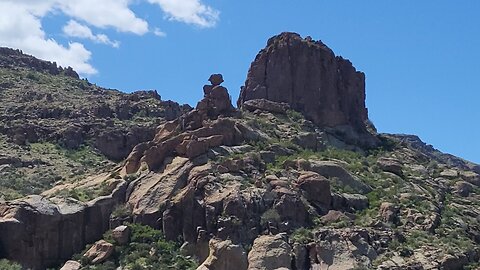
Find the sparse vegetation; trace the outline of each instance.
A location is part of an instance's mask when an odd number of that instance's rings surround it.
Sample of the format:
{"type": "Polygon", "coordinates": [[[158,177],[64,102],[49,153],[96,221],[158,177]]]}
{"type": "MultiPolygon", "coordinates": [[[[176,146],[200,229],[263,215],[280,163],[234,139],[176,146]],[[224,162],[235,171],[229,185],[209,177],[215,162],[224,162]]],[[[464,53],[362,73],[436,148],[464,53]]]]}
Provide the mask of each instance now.
{"type": "Polygon", "coordinates": [[[23,268],[18,263],[12,262],[4,259],[0,259],[0,270],[20,270],[23,268]]]}
{"type": "Polygon", "coordinates": [[[269,209],[262,214],[261,219],[261,225],[264,226],[269,225],[267,224],[271,222],[273,223],[277,223],[281,221],[281,218],[279,214],[276,210],[272,209],[269,209]]]}
{"type": "MultiPolygon", "coordinates": [[[[115,246],[115,252],[109,260],[99,265],[89,265],[87,261],[82,259],[80,254],[74,257],[78,260],[82,262],[82,270],[105,269],[116,269],[120,266],[124,269],[134,270],[139,269],[153,270],[160,269],[185,270],[196,269],[197,263],[192,259],[184,256],[179,253],[179,244],[165,240],[161,232],[150,227],[137,224],[129,224],[132,232],[130,243],[124,246],[115,246]]],[[[110,231],[104,234],[104,239],[108,242],[114,243],[110,231]]],[[[87,251],[85,250],[82,254],[87,251]]]]}

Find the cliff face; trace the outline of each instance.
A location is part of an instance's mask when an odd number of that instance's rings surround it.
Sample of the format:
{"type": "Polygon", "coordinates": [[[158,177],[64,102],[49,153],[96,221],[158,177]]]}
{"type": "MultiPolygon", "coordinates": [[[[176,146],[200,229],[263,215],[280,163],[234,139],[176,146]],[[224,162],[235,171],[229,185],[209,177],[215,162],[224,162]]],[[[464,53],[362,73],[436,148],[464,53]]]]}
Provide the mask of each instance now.
{"type": "Polygon", "coordinates": [[[265,49],[261,50],[251,65],[245,84],[241,91],[237,106],[241,107],[244,102],[254,99],[265,99],[277,102],[283,102],[289,104],[291,108],[304,114],[306,118],[323,127],[352,126],[357,132],[365,132],[365,123],[369,117],[365,104],[365,75],[354,68],[350,61],[335,55],[332,50],[320,41],[314,41],[310,38],[303,39],[296,33],[283,33],[270,39],[265,49]]]}

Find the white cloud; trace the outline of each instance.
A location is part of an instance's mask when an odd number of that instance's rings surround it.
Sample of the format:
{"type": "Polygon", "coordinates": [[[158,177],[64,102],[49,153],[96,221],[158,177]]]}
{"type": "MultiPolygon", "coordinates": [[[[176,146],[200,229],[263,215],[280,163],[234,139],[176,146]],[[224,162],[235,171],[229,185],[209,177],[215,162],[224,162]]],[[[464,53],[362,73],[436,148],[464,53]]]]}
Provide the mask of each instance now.
{"type": "Polygon", "coordinates": [[[85,21],[87,23],[96,27],[103,28],[111,27],[121,32],[128,32],[140,35],[142,35],[148,32],[148,24],[145,20],[138,18],[134,12],[129,7],[130,1],[126,0],[57,0],[58,7],[66,14],[74,18],[85,21]]]}
{"type": "Polygon", "coordinates": [[[150,3],[159,5],[161,8],[167,15],[169,19],[178,21],[203,27],[211,27],[215,26],[219,19],[219,11],[216,10],[208,6],[203,4],[200,0],[148,0],[150,3]]]}
{"type": "Polygon", "coordinates": [[[156,28],[153,30],[153,34],[159,37],[165,37],[168,35],[165,32],[158,28],[156,28]]]}
{"type": "Polygon", "coordinates": [[[9,1],[4,2],[0,2],[0,9],[1,13],[0,20],[0,46],[4,46],[22,49],[26,53],[31,54],[39,58],[56,62],[63,67],[71,66],[77,70],[80,74],[95,74],[97,71],[88,63],[91,57],[91,53],[81,43],[71,43],[67,46],[63,46],[52,39],[47,38],[45,33],[42,28],[39,15],[46,13],[44,5],[39,9],[35,9],[29,10],[30,7],[14,4],[9,1]]]}
{"type": "Polygon", "coordinates": [[[157,28],[151,29],[147,21],[138,17],[130,7],[132,3],[146,2],[159,6],[168,19],[202,27],[214,27],[219,20],[219,12],[207,5],[203,4],[201,0],[0,0],[0,45],[20,49],[39,58],[56,62],[63,67],[70,66],[83,75],[96,74],[97,70],[90,64],[91,52],[78,42],[72,42],[68,44],[62,44],[47,35],[42,26],[42,20],[45,16],[62,14],[66,15],[68,22],[63,29],[64,33],[70,37],[83,38],[115,47],[119,47],[119,42],[110,40],[108,36],[94,33],[91,28],[113,29],[119,32],[132,33],[138,35],[143,35],[150,32],[160,37],[165,37],[166,33],[157,28]]]}
{"type": "Polygon", "coordinates": [[[80,38],[87,39],[94,41],[94,42],[109,45],[113,47],[118,48],[119,46],[119,42],[110,40],[107,35],[101,34],[93,34],[92,30],[87,26],[81,24],[74,20],[70,20],[63,28],[63,31],[67,36],[80,38]]]}

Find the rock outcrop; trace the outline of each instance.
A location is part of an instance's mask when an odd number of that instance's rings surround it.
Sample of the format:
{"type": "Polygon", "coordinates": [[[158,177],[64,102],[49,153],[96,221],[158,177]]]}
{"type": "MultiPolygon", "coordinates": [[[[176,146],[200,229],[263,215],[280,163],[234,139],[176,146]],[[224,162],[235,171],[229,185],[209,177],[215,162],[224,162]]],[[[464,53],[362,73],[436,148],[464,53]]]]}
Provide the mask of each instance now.
{"type": "Polygon", "coordinates": [[[85,257],[89,262],[93,264],[97,264],[101,263],[105,261],[113,254],[114,250],[114,245],[103,240],[100,240],[95,243],[92,246],[84,255],[84,259],[85,257]]]}
{"type": "Polygon", "coordinates": [[[374,145],[376,141],[367,130],[368,112],[365,106],[365,75],[354,68],[351,62],[334,54],[332,50],[320,41],[314,41],[310,38],[303,39],[296,33],[283,33],[270,39],[265,49],[261,50],[251,65],[245,84],[242,88],[237,104],[241,108],[248,100],[265,99],[276,102],[283,102],[289,104],[291,108],[304,114],[307,119],[322,127],[351,127],[358,136],[362,137],[357,140],[367,145],[374,145]]]}
{"type": "Polygon", "coordinates": [[[292,263],[292,251],[290,246],[281,235],[262,235],[257,238],[254,242],[251,250],[248,255],[248,263],[249,261],[248,270],[266,270],[287,269],[291,269],[292,263]]]}
{"type": "Polygon", "coordinates": [[[70,67],[63,68],[58,66],[55,62],[51,62],[38,59],[32,56],[24,54],[21,50],[17,50],[4,47],[0,47],[0,68],[14,68],[23,67],[41,72],[45,72],[53,75],[57,75],[61,74],[72,77],[78,79],[79,75],[70,67]]]}
{"type": "Polygon", "coordinates": [[[241,246],[233,244],[230,240],[226,240],[222,241],[217,239],[211,239],[209,245],[210,253],[206,260],[196,269],[199,270],[246,270],[248,264],[247,259],[247,255],[245,251],[241,246]]]}
{"type": "Polygon", "coordinates": [[[109,219],[114,207],[124,201],[126,186],[125,181],[120,181],[110,195],[101,197],[86,203],[82,203],[72,200],[62,200],[55,203],[44,197],[36,195],[10,202],[0,203],[0,257],[22,262],[23,266],[34,269],[43,269],[57,266],[59,262],[68,260],[74,254],[82,250],[86,244],[96,242],[109,227],[109,219]]]}

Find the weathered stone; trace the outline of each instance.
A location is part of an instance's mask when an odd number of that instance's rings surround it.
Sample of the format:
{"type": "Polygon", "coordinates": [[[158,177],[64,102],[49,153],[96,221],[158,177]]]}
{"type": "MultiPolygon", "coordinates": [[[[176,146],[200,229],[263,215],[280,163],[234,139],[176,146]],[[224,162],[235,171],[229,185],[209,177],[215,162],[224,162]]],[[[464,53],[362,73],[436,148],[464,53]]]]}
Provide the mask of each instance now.
{"type": "Polygon", "coordinates": [[[113,231],[112,229],[112,236],[116,243],[123,245],[127,244],[129,242],[130,238],[131,231],[129,227],[125,225],[124,225],[116,227],[113,231]]]}
{"type": "Polygon", "coordinates": [[[399,160],[390,158],[379,158],[377,161],[377,165],[378,165],[380,169],[384,171],[393,173],[399,176],[403,176],[403,166],[399,160]]]}
{"type": "Polygon", "coordinates": [[[291,107],[286,103],[276,102],[265,99],[261,98],[263,99],[255,99],[249,100],[243,103],[241,108],[253,112],[257,110],[270,112],[273,113],[286,114],[287,110],[291,107]]]}
{"type": "Polygon", "coordinates": [[[107,242],[103,240],[100,240],[95,243],[84,255],[84,257],[88,259],[90,263],[94,264],[98,264],[101,263],[105,261],[113,254],[114,250],[114,246],[110,243],[107,242]]]}
{"type": "Polygon", "coordinates": [[[275,235],[263,235],[256,238],[254,242],[251,250],[248,255],[248,270],[264,270],[287,269],[292,269],[292,251],[290,246],[283,238],[281,234],[275,235]]]}
{"type": "Polygon", "coordinates": [[[359,194],[350,194],[344,193],[342,194],[333,194],[332,197],[332,208],[335,210],[354,211],[360,211],[367,208],[369,204],[368,199],[366,196],[359,194]]]}
{"type": "Polygon", "coordinates": [[[469,195],[473,190],[473,185],[467,182],[463,181],[457,181],[459,182],[455,183],[455,188],[454,192],[458,194],[463,197],[468,197],[469,195]]]}
{"type": "Polygon", "coordinates": [[[306,149],[315,150],[313,151],[320,150],[324,146],[318,141],[317,136],[315,133],[307,132],[302,132],[300,133],[294,137],[293,142],[306,149]]]}
{"type": "Polygon", "coordinates": [[[381,217],[384,222],[390,222],[388,223],[398,224],[399,220],[399,207],[398,207],[391,203],[387,202],[383,202],[380,206],[380,211],[379,209],[380,215],[381,217]]]}
{"type": "Polygon", "coordinates": [[[209,79],[209,81],[213,86],[217,86],[223,83],[224,82],[222,74],[212,74],[209,79]]]}
{"type": "Polygon", "coordinates": [[[60,270],[80,270],[82,265],[78,262],[76,261],[70,260],[66,262],[60,270]]]}
{"type": "Polygon", "coordinates": [[[310,164],[310,170],[330,179],[331,180],[335,179],[335,181],[338,181],[340,185],[348,186],[354,190],[363,194],[370,192],[372,188],[359,180],[358,178],[352,175],[341,166],[343,165],[337,162],[327,161],[311,161],[310,164]]]}
{"type": "Polygon", "coordinates": [[[458,171],[457,171],[453,169],[445,169],[447,170],[443,170],[440,174],[441,177],[444,177],[449,179],[453,179],[458,177],[459,176],[458,171]]]}
{"type": "MultiPolygon", "coordinates": [[[[321,126],[332,127],[349,125],[353,127],[358,133],[368,134],[365,123],[369,117],[365,105],[365,75],[355,69],[349,61],[337,56],[325,45],[320,41],[307,40],[294,33],[283,33],[270,39],[267,43],[267,47],[260,52],[250,67],[245,85],[242,89],[237,103],[240,108],[247,100],[264,99],[276,102],[283,102],[289,104],[293,110],[302,112],[306,118],[321,126]]],[[[367,144],[371,144],[376,140],[372,138],[363,141],[367,144]]]]}
{"type": "Polygon", "coordinates": [[[348,217],[343,213],[339,211],[335,210],[329,210],[327,214],[321,217],[321,221],[326,224],[334,223],[342,221],[348,221],[351,219],[348,217]]]}
{"type": "Polygon", "coordinates": [[[248,266],[247,255],[244,249],[240,245],[235,245],[229,240],[222,241],[217,239],[213,239],[209,241],[209,246],[210,254],[206,259],[196,270],[246,270],[248,266]]]}
{"type": "Polygon", "coordinates": [[[36,195],[10,202],[0,203],[0,239],[2,256],[12,260],[19,261],[26,267],[37,269],[43,269],[56,266],[59,261],[66,261],[74,254],[82,251],[87,243],[91,243],[101,238],[104,232],[108,230],[110,215],[116,205],[124,201],[126,186],[125,181],[120,181],[110,195],[94,199],[86,204],[66,201],[55,204],[43,197],[36,195]]]}
{"type": "Polygon", "coordinates": [[[307,199],[312,202],[317,203],[326,208],[330,208],[332,197],[331,198],[330,184],[328,180],[324,177],[316,173],[311,172],[307,172],[300,175],[297,181],[299,188],[302,189],[307,199]]]}

